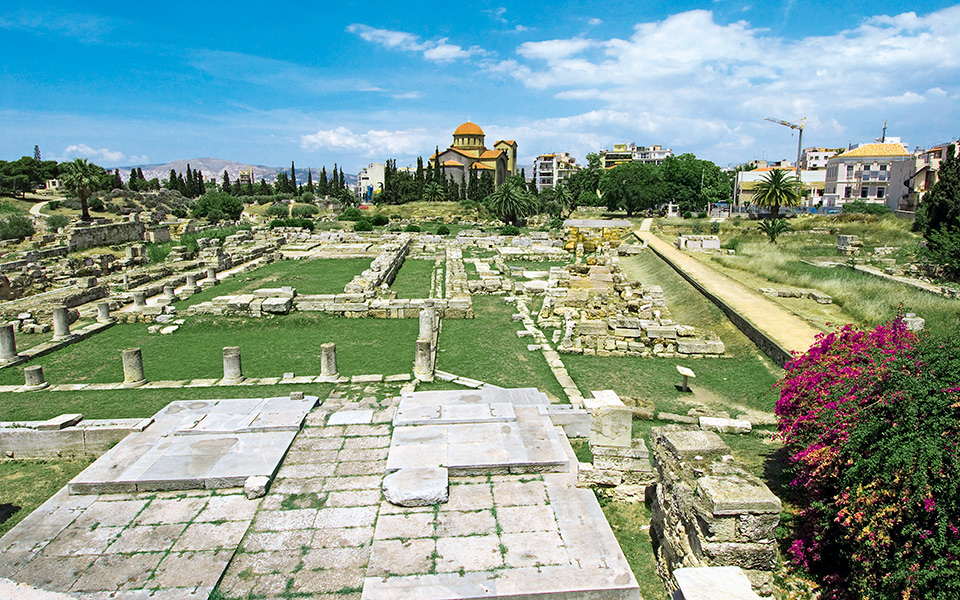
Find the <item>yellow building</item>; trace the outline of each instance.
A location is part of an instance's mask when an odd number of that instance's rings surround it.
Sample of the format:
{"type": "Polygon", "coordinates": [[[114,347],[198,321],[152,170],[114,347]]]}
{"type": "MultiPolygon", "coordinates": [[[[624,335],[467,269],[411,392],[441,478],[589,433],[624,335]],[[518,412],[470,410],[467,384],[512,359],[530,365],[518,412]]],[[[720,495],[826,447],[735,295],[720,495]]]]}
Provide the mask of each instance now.
{"type": "Polygon", "coordinates": [[[503,183],[507,176],[517,174],[517,143],[512,140],[498,140],[492,150],[485,148],[485,134],[479,126],[471,122],[465,122],[456,129],[453,135],[453,144],[445,150],[430,157],[430,164],[432,168],[438,161],[444,176],[461,184],[465,181],[469,173],[487,171],[491,172],[497,185],[503,183]]]}

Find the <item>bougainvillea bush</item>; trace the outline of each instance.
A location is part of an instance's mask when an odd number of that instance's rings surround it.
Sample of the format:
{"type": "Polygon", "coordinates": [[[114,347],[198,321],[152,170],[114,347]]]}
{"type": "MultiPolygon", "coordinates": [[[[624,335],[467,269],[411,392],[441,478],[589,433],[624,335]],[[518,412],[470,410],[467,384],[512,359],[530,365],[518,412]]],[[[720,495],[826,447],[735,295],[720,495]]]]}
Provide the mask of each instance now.
{"type": "Polygon", "coordinates": [[[823,337],[805,354],[788,363],[777,406],[780,433],[788,451],[801,510],[796,539],[789,548],[791,559],[818,577],[823,585],[823,599],[960,598],[960,465],[957,454],[960,437],[960,336],[913,335],[899,319],[867,331],[848,326],[823,337]]]}

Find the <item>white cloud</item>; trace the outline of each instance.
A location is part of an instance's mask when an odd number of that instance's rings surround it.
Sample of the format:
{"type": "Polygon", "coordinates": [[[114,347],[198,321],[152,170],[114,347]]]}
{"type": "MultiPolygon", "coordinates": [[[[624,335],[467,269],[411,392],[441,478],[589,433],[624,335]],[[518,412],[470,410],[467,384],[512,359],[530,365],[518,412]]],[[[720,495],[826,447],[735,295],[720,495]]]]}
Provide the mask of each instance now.
{"type": "Polygon", "coordinates": [[[394,94],[392,98],[399,99],[418,99],[423,97],[423,93],[418,91],[409,91],[411,92],[406,92],[394,94]]]}
{"type": "Polygon", "coordinates": [[[862,131],[864,122],[902,115],[901,124],[934,104],[943,107],[960,93],[957,76],[960,71],[960,5],[920,17],[914,13],[869,18],[852,28],[830,35],[786,40],[745,22],[718,23],[710,11],[698,10],[675,14],[661,21],[637,24],[629,38],[574,38],[531,41],[519,45],[513,58],[483,64],[488,73],[511,76],[527,88],[552,92],[556,99],[593,104],[597,109],[566,121],[549,124],[578,137],[587,130],[573,126],[603,116],[599,127],[613,132],[614,115],[633,115],[619,139],[631,142],[628,132],[635,132],[638,143],[667,143],[683,148],[682,142],[727,152],[768,136],[762,119],[767,116],[792,120],[808,116],[808,132],[825,142],[834,136],[851,135],[840,122],[862,131]]]}
{"type": "Polygon", "coordinates": [[[144,164],[148,162],[147,156],[143,155],[127,155],[121,151],[117,151],[106,148],[96,149],[86,144],[82,143],[67,146],[58,160],[63,161],[72,160],[76,158],[86,158],[96,163],[112,166],[139,164],[144,164]]]}
{"type": "Polygon", "coordinates": [[[588,20],[588,24],[592,26],[597,26],[602,24],[604,22],[600,19],[595,17],[588,20]]]}
{"type": "Polygon", "coordinates": [[[476,46],[465,49],[458,45],[448,43],[448,38],[420,41],[420,37],[407,32],[375,28],[362,24],[351,24],[345,29],[349,32],[356,34],[366,41],[379,45],[387,49],[421,53],[426,60],[442,63],[468,58],[475,55],[485,55],[486,51],[476,46]]]}
{"type": "Polygon", "coordinates": [[[307,150],[332,150],[359,154],[368,158],[399,157],[415,156],[425,148],[430,147],[439,139],[438,134],[421,129],[392,131],[384,130],[369,130],[365,133],[355,133],[343,126],[328,130],[320,130],[315,133],[301,136],[300,147],[307,150]]]}

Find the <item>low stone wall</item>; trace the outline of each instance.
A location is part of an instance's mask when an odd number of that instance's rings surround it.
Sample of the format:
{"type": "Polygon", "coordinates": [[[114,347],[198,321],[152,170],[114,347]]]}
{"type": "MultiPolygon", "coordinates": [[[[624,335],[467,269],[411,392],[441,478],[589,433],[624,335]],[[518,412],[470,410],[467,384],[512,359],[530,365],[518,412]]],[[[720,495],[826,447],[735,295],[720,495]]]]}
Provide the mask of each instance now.
{"type": "Polygon", "coordinates": [[[113,446],[133,431],[143,431],[154,419],[143,419],[83,420],[81,415],[62,415],[46,421],[8,422],[0,422],[0,453],[10,458],[50,458],[66,456],[100,455],[113,446]]]}
{"type": "Polygon", "coordinates": [[[39,315],[48,316],[52,315],[53,307],[64,306],[71,308],[100,299],[106,298],[109,294],[107,287],[100,284],[84,288],[77,285],[60,288],[34,295],[28,296],[0,304],[0,315],[7,318],[16,317],[19,313],[29,312],[39,315]]]}
{"type": "Polygon", "coordinates": [[[763,595],[772,594],[772,573],[778,562],[778,549],[774,532],[780,521],[781,502],[761,480],[734,461],[729,447],[714,433],[672,425],[652,428],[651,436],[653,463],[658,480],[652,505],[651,535],[653,539],[659,574],[671,591],[676,589],[672,576],[674,570],[683,567],[735,566],[743,569],[755,591],[763,595]]]}
{"type": "Polygon", "coordinates": [[[68,232],[67,246],[70,253],[92,247],[114,245],[143,240],[144,224],[137,221],[126,221],[122,222],[86,227],[77,227],[68,232]]]}
{"type": "Polygon", "coordinates": [[[784,367],[793,358],[790,352],[781,346],[764,332],[736,311],[720,298],[711,293],[692,277],[681,269],[651,245],[650,249],[704,296],[720,308],[723,313],[763,352],[780,367],[784,367]]]}
{"type": "Polygon", "coordinates": [[[408,233],[400,238],[396,244],[388,244],[372,262],[369,268],[353,278],[344,288],[345,294],[362,293],[375,290],[384,284],[391,285],[409,252],[412,238],[408,233]]]}

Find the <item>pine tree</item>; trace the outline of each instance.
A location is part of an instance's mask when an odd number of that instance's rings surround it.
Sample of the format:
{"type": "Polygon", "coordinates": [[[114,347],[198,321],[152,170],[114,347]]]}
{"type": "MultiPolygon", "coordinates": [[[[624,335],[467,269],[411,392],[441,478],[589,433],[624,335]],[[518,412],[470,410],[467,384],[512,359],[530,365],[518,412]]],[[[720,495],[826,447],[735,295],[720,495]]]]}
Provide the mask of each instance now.
{"type": "Polygon", "coordinates": [[[335,162],[331,176],[331,184],[330,182],[331,191],[334,192],[338,190],[339,186],[338,181],[339,183],[338,174],[338,166],[335,162]]]}
{"type": "Polygon", "coordinates": [[[177,172],[171,168],[169,176],[165,184],[166,189],[175,190],[177,189],[177,172]]]}
{"type": "Polygon", "coordinates": [[[308,166],[308,171],[307,184],[306,189],[311,193],[315,191],[313,182],[311,169],[308,166]]]}
{"type": "Polygon", "coordinates": [[[190,197],[194,197],[193,192],[194,188],[193,173],[189,163],[187,163],[186,174],[186,178],[184,184],[184,189],[182,192],[184,196],[190,197]]]}
{"type": "Polygon", "coordinates": [[[225,169],[222,176],[221,190],[227,193],[229,193],[231,189],[231,183],[228,171],[225,169]]]}
{"type": "Polygon", "coordinates": [[[114,189],[123,189],[123,182],[121,177],[119,173],[119,169],[115,169],[114,173],[113,186],[114,189]]]}
{"type": "Polygon", "coordinates": [[[341,165],[339,175],[339,181],[338,185],[340,189],[346,189],[344,174],[343,170],[341,165]]]}
{"type": "Polygon", "coordinates": [[[329,194],[329,187],[327,173],[324,165],[322,168],[318,192],[325,196],[329,194]]]}

